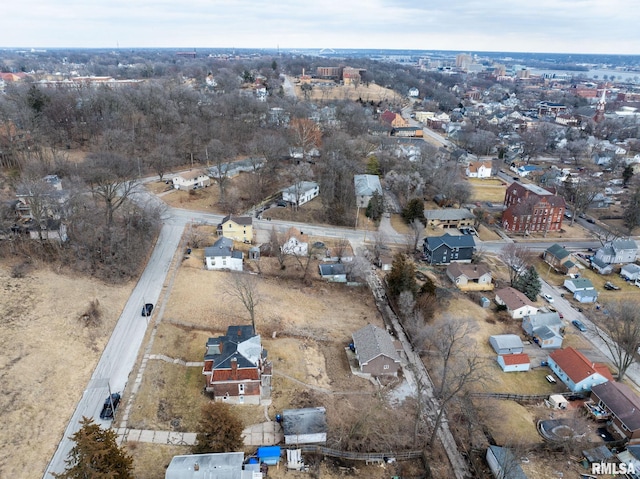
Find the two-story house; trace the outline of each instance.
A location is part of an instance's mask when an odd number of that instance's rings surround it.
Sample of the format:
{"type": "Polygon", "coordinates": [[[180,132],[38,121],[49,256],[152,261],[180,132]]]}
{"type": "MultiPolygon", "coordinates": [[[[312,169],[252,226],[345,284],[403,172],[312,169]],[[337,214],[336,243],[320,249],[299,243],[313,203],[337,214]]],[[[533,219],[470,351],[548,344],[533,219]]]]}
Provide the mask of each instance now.
{"type": "Polygon", "coordinates": [[[548,248],[543,253],[543,259],[548,264],[556,271],[569,275],[578,273],[579,269],[577,265],[572,261],[570,253],[564,248],[558,244],[554,244],[548,248]]]}
{"type": "Polygon", "coordinates": [[[596,251],[595,258],[605,264],[623,264],[635,262],[638,251],[637,243],[631,239],[619,239],[607,243],[596,251]]]}
{"type": "Polygon", "coordinates": [[[503,229],[510,232],[527,234],[537,232],[560,231],[566,206],[564,198],[537,185],[514,182],[506,189],[504,204],[505,208],[502,218],[503,229]]]}
{"type": "Polygon", "coordinates": [[[382,189],[379,177],[378,175],[359,174],[354,176],[354,183],[356,198],[356,205],[361,208],[366,208],[375,191],[378,195],[382,195],[382,189]]]}
{"type": "Polygon", "coordinates": [[[219,236],[223,236],[233,240],[247,243],[251,243],[253,240],[253,234],[252,217],[248,216],[241,216],[229,215],[224,217],[221,223],[217,225],[217,232],[219,236]]]}
{"type": "Polygon", "coordinates": [[[252,326],[229,326],[225,335],[208,339],[204,359],[204,364],[202,372],[205,377],[205,390],[213,395],[215,400],[243,404],[259,404],[261,399],[270,397],[272,366],[267,359],[267,352],[263,349],[260,336],[255,334],[252,326]]]}
{"type": "Polygon", "coordinates": [[[607,413],[610,419],[610,423],[620,436],[628,439],[631,444],[636,444],[640,443],[640,397],[636,394],[625,384],[611,381],[591,387],[591,401],[607,413]]]}
{"type": "Polygon", "coordinates": [[[319,195],[319,186],[317,182],[301,181],[282,190],[282,199],[296,206],[300,206],[310,201],[319,195]]]}
{"type": "Polygon", "coordinates": [[[466,176],[470,178],[490,178],[492,175],[492,165],[490,161],[472,161],[467,165],[465,172],[466,176]]]}
{"type": "Polygon", "coordinates": [[[438,237],[427,237],[424,239],[423,250],[425,256],[425,260],[430,264],[448,264],[452,262],[457,262],[470,263],[475,251],[475,243],[473,235],[457,235],[453,236],[447,233],[438,237]]]}
{"type": "Polygon", "coordinates": [[[233,241],[230,239],[225,237],[221,237],[211,246],[205,248],[204,253],[205,268],[208,270],[218,270],[243,271],[243,253],[233,249],[233,241]]]}
{"type": "Polygon", "coordinates": [[[185,172],[178,174],[172,179],[173,185],[175,189],[184,190],[190,190],[202,188],[210,186],[211,182],[210,177],[201,170],[192,170],[194,171],[185,172]]]}
{"type": "Polygon", "coordinates": [[[476,219],[474,214],[469,210],[465,208],[442,208],[444,209],[426,210],[423,213],[425,218],[426,226],[433,228],[440,227],[444,229],[453,228],[457,229],[472,226],[474,226],[476,219]]]}

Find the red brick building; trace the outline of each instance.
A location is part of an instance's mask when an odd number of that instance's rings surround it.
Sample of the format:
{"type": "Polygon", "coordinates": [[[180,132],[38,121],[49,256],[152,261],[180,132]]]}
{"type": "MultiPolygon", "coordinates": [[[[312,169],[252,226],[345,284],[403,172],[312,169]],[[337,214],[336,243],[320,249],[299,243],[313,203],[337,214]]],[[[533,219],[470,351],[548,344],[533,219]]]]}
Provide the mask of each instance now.
{"type": "Polygon", "coordinates": [[[528,233],[554,231],[560,231],[566,206],[564,198],[553,192],[533,184],[523,184],[515,181],[507,188],[504,202],[505,208],[502,218],[502,226],[505,231],[517,233],[528,233]]]}
{"type": "Polygon", "coordinates": [[[266,351],[262,348],[260,336],[255,334],[252,326],[230,326],[224,336],[211,338],[207,341],[204,359],[203,375],[205,376],[205,390],[213,394],[215,400],[236,403],[259,404],[262,397],[270,397],[270,389],[272,369],[271,363],[266,360],[266,351]]]}

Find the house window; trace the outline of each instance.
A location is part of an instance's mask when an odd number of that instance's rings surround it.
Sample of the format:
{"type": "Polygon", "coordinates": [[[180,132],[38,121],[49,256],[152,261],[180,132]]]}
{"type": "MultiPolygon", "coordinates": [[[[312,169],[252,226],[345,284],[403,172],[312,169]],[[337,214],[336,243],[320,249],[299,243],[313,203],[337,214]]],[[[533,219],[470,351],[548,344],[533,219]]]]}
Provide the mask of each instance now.
{"type": "Polygon", "coordinates": [[[386,363],[383,367],[384,370],[388,370],[389,369],[389,365],[387,364],[386,363]]]}
{"type": "Polygon", "coordinates": [[[245,384],[242,383],[238,385],[239,393],[241,395],[245,393],[245,384]]]}

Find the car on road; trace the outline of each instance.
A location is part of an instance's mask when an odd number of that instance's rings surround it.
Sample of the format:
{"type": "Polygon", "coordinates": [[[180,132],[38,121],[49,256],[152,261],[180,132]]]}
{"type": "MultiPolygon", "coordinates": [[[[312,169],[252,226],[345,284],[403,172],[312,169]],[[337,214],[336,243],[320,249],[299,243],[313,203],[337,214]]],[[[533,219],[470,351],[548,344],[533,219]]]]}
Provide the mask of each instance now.
{"type": "Polygon", "coordinates": [[[143,306],[141,315],[144,317],[150,317],[154,307],[155,306],[151,303],[147,303],[143,306]]]}
{"type": "Polygon", "coordinates": [[[113,393],[107,397],[103,405],[100,415],[100,419],[113,419],[115,411],[116,410],[121,399],[121,395],[118,393],[113,393]]]}
{"type": "Polygon", "coordinates": [[[586,221],[591,224],[595,224],[595,220],[592,218],[587,218],[587,220],[586,221]]]}
{"type": "Polygon", "coordinates": [[[576,319],[577,320],[573,320],[572,323],[578,330],[582,332],[586,332],[587,330],[586,326],[581,321],[576,319]]]}
{"type": "Polygon", "coordinates": [[[553,303],[554,301],[553,297],[550,295],[545,293],[545,294],[542,295],[545,300],[550,303],[553,303]]]}

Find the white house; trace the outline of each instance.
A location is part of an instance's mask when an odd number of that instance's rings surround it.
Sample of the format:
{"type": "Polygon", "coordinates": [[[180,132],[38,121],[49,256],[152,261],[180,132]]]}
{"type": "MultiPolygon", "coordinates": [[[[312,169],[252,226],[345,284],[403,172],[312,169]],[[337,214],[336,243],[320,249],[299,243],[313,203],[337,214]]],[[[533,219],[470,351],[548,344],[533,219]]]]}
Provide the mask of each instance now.
{"type": "Polygon", "coordinates": [[[417,98],[419,96],[419,92],[418,88],[413,87],[409,89],[408,96],[413,98],[417,98]]]}
{"type": "Polygon", "coordinates": [[[549,367],[568,388],[573,392],[579,392],[590,391],[593,386],[614,380],[607,366],[601,363],[595,363],[591,361],[578,351],[570,347],[557,350],[551,353],[548,358],[549,367]]]}
{"type": "Polygon", "coordinates": [[[354,175],[354,183],[356,195],[356,203],[358,207],[365,208],[367,207],[371,198],[375,191],[382,196],[382,189],[379,177],[375,175],[359,174],[361,175],[354,175]]]}
{"type": "Polygon", "coordinates": [[[184,190],[191,190],[206,187],[208,187],[211,183],[210,177],[200,170],[193,170],[195,171],[184,172],[177,175],[173,178],[173,185],[175,189],[184,190]]]}
{"type": "Polygon", "coordinates": [[[522,327],[527,336],[531,337],[535,343],[543,349],[556,349],[562,347],[563,337],[565,325],[557,312],[551,312],[547,313],[540,313],[526,316],[523,318],[522,327]]]}
{"type": "Polygon", "coordinates": [[[518,353],[514,354],[497,355],[497,361],[500,366],[504,372],[511,372],[528,371],[530,368],[530,359],[527,353],[518,353]]]}
{"type": "Polygon", "coordinates": [[[207,270],[222,270],[243,271],[243,253],[240,251],[233,251],[233,240],[225,237],[221,237],[210,247],[205,248],[204,254],[205,256],[205,266],[207,270]]]}
{"type": "Polygon", "coordinates": [[[301,181],[282,190],[283,200],[295,205],[299,206],[304,204],[318,196],[319,192],[319,186],[317,182],[301,181]]]}
{"type": "Polygon", "coordinates": [[[620,275],[626,279],[630,281],[634,281],[640,277],[640,267],[636,264],[627,264],[621,268],[620,275]]]}
{"type": "Polygon", "coordinates": [[[473,161],[469,163],[466,169],[466,176],[470,178],[490,178],[492,174],[492,166],[490,161],[473,161]]]}
{"type": "Polygon", "coordinates": [[[302,256],[307,256],[309,250],[308,245],[309,245],[307,236],[302,234],[297,230],[295,228],[291,228],[287,234],[288,238],[285,242],[281,247],[282,253],[291,255],[302,256]]]}
{"type": "Polygon", "coordinates": [[[521,292],[511,287],[507,287],[496,291],[495,300],[497,304],[506,306],[508,313],[515,319],[523,318],[524,316],[536,314],[538,312],[538,308],[521,292]]]}
{"type": "Polygon", "coordinates": [[[596,251],[594,258],[601,261],[606,264],[623,264],[635,262],[638,248],[636,242],[630,239],[619,239],[607,243],[596,251]]]}
{"type": "Polygon", "coordinates": [[[282,413],[282,425],[285,442],[285,444],[294,444],[325,443],[327,435],[326,411],[324,407],[312,407],[314,408],[292,409],[285,409],[282,413]]]}

